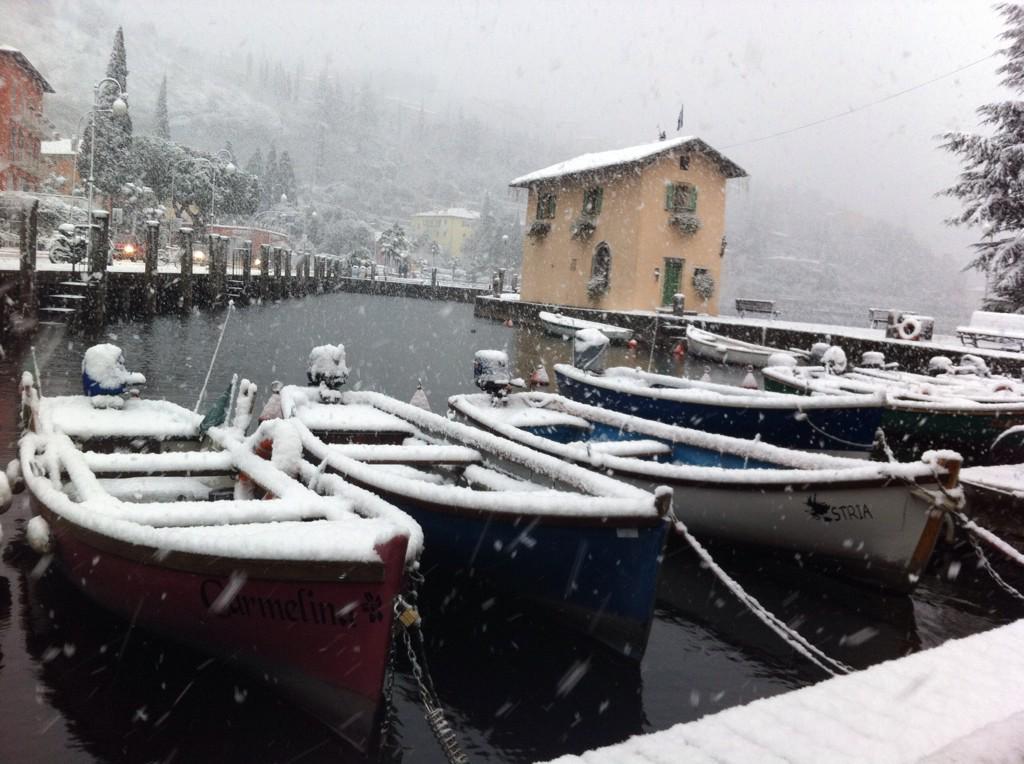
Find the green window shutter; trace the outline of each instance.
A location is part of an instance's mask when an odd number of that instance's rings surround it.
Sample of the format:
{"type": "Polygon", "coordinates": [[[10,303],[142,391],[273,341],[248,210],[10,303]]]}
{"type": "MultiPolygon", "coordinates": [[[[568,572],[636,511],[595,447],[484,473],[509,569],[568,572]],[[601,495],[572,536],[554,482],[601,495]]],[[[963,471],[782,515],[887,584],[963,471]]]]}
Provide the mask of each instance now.
{"type": "Polygon", "coordinates": [[[599,187],[595,191],[594,210],[594,214],[600,213],[602,205],[603,197],[603,188],[599,187]]]}
{"type": "Polygon", "coordinates": [[[665,209],[672,212],[674,205],[675,185],[669,182],[666,186],[665,209]]]}
{"type": "Polygon", "coordinates": [[[696,210],[697,204],[697,189],[694,185],[690,190],[689,209],[692,212],[696,210]]]}

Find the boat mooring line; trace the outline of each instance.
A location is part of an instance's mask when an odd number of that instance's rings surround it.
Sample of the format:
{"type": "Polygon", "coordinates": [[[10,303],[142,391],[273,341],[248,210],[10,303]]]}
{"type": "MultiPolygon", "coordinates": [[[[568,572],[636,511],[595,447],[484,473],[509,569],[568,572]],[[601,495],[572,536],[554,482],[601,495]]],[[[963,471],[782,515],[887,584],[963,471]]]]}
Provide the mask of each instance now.
{"type": "Polygon", "coordinates": [[[228,305],[228,309],[225,315],[225,319],[216,345],[211,360],[205,379],[198,398],[192,413],[198,413],[199,408],[205,395],[206,391],[226,330],[231,313],[234,308],[234,300],[229,300],[228,305]]]}
{"type": "Polygon", "coordinates": [[[689,531],[685,524],[670,509],[670,516],[676,530],[680,533],[701,559],[749,610],[799,653],[831,676],[853,673],[854,669],[844,662],[831,658],[812,644],[768,610],[754,597],[747,592],[716,563],[708,552],[689,531]]]}
{"type": "Polygon", "coordinates": [[[818,427],[814,424],[807,412],[801,410],[799,413],[804,415],[802,421],[808,422],[811,428],[823,436],[839,443],[859,449],[863,449],[870,450],[874,447],[874,443],[868,444],[858,443],[846,440],[837,436],[833,435],[818,427]]]}

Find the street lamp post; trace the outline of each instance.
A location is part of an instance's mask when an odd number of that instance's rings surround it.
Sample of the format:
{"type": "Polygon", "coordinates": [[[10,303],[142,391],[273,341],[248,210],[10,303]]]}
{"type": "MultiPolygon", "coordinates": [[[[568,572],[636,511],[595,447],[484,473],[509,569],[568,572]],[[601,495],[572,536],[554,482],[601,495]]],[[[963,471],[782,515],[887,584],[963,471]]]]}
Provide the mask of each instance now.
{"type": "Polygon", "coordinates": [[[90,232],[87,242],[86,261],[91,263],[92,247],[92,222],[95,184],[94,171],[96,142],[97,144],[96,113],[110,113],[116,116],[123,116],[128,112],[127,94],[122,88],[119,81],[110,77],[106,77],[97,82],[94,86],[94,98],[91,112],[92,116],[91,121],[92,130],[90,151],[88,209],[90,232]],[[107,83],[112,83],[117,89],[117,95],[109,108],[100,108],[99,103],[100,88],[107,83]]]}

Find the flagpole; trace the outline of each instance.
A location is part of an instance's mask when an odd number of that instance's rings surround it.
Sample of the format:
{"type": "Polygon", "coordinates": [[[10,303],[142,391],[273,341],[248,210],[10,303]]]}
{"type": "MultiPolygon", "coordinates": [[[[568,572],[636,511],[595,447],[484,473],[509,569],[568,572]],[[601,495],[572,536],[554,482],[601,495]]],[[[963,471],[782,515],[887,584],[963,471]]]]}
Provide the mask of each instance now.
{"type": "Polygon", "coordinates": [[[210,378],[223,340],[230,315],[234,307],[233,299],[228,301],[228,309],[225,315],[225,320],[219,337],[201,390],[193,411],[194,413],[198,413],[199,408],[205,395],[210,378]]]}

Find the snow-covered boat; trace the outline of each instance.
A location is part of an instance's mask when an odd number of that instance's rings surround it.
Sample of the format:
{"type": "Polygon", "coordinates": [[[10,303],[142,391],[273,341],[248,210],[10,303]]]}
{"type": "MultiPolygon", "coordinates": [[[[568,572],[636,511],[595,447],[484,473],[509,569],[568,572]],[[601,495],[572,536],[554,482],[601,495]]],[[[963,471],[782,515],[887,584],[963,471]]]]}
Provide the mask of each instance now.
{"type": "Polygon", "coordinates": [[[626,342],[632,338],[633,334],[632,330],[623,327],[571,317],[560,313],[541,311],[537,314],[545,331],[549,334],[567,339],[573,337],[578,330],[585,329],[594,329],[600,332],[613,342],[626,342]]]}
{"type": "Polygon", "coordinates": [[[686,332],[687,352],[697,356],[725,364],[746,365],[761,368],[779,361],[780,357],[789,358],[795,364],[798,359],[798,354],[794,352],[748,342],[709,332],[692,325],[687,325],[686,332]]]}
{"type": "Polygon", "coordinates": [[[103,381],[100,395],[41,397],[27,373],[22,384],[28,427],[19,444],[19,462],[35,515],[26,528],[30,544],[41,554],[50,554],[70,581],[99,605],[143,627],[236,662],[315,715],[360,750],[371,746],[381,711],[391,638],[394,599],[403,591],[406,568],[417,562],[423,535],[413,520],[377,497],[338,481],[322,496],[302,483],[315,468],[303,462],[300,436],[293,424],[281,421],[263,423],[251,437],[243,437],[255,387],[243,381],[233,424],[206,430],[216,450],[198,450],[203,417],[166,401],[122,398],[116,372],[103,381]],[[272,460],[256,452],[272,448],[272,460]]]}
{"type": "Polygon", "coordinates": [[[875,433],[881,420],[881,397],[876,395],[853,395],[817,398],[755,390],[652,373],[624,367],[602,369],[607,341],[595,333],[580,331],[574,341],[574,365],[559,364],[554,367],[560,393],[570,399],[662,422],[745,439],[758,439],[786,447],[837,452],[866,453],[874,447],[875,433]]]}
{"type": "Polygon", "coordinates": [[[972,465],[1006,463],[1024,458],[1024,443],[1019,435],[1006,431],[1024,424],[1024,398],[1008,383],[976,376],[942,375],[933,378],[886,370],[856,368],[841,374],[833,373],[823,367],[770,367],[763,370],[766,389],[813,396],[812,400],[835,400],[852,395],[877,395],[883,401],[881,427],[894,453],[906,457],[927,449],[946,448],[955,449],[972,465]]]}
{"type": "Polygon", "coordinates": [[[325,357],[339,358],[336,347],[314,349],[310,363],[310,381],[320,386],[285,386],[280,392],[280,414],[299,423],[302,445],[310,460],[354,485],[366,488],[408,513],[423,527],[426,543],[424,566],[441,565],[487,580],[498,589],[533,600],[569,624],[636,661],[644,652],[652,619],[660,560],[668,531],[669,495],[655,495],[376,392],[338,392],[345,373],[330,374],[325,357]]]}
{"type": "Polygon", "coordinates": [[[452,396],[448,406],[458,419],[531,448],[651,490],[659,484],[672,487],[674,513],[698,536],[795,553],[802,559],[884,588],[908,591],[914,587],[930,556],[950,502],[943,490],[955,489],[960,458],[952,453],[929,453],[916,463],[874,462],[809,453],[665,424],[573,401],[557,394],[519,393],[501,397],[484,394],[452,396]]]}

